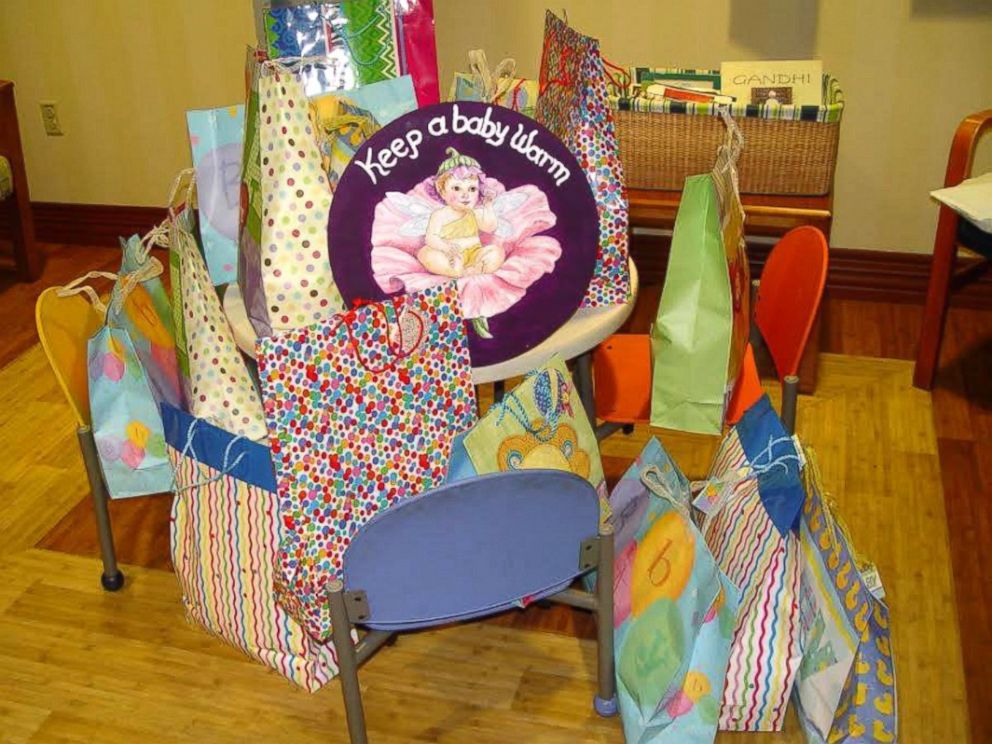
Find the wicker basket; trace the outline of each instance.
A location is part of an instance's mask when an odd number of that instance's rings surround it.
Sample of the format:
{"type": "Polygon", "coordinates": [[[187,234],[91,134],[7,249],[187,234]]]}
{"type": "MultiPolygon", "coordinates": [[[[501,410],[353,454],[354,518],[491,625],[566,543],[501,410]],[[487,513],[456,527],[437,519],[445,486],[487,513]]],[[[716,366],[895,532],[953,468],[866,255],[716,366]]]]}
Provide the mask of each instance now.
{"type": "MultiPolygon", "coordinates": [[[[753,194],[821,195],[831,192],[837,155],[843,95],[835,80],[824,75],[825,105],[818,107],[733,105],[730,109],[746,140],[738,166],[741,192],[753,194]]],[[[718,146],[724,141],[725,128],[712,105],[613,96],[612,101],[626,183],[629,188],[681,190],[686,177],[711,170],[718,146]]]]}

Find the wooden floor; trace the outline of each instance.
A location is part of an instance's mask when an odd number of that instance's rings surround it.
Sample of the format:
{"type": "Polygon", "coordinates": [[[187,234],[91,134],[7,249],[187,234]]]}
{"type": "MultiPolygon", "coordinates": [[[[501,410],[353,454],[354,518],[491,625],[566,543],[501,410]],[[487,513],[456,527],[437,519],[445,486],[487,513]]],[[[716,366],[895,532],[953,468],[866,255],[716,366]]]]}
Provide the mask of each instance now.
{"type": "MultiPolygon", "coordinates": [[[[168,558],[168,496],[113,503],[111,512],[129,584],[116,596],[100,591],[92,517],[70,417],[34,337],[32,300],[43,286],[63,282],[91,268],[113,268],[113,250],[52,248],[42,283],[0,287],[0,313],[7,331],[0,340],[0,447],[8,455],[0,485],[0,741],[264,741],[346,740],[337,684],[314,695],[302,693],[184,621],[168,558]]],[[[912,353],[919,327],[919,307],[830,300],[825,309],[825,349],[817,395],[800,399],[798,430],[819,451],[825,479],[861,548],[880,568],[892,610],[903,742],[962,742],[992,742],[992,657],[988,582],[982,558],[992,527],[989,498],[992,487],[992,313],[952,310],[942,373],[933,397],[910,387],[912,353]]],[[[361,672],[373,741],[576,741],[621,742],[620,726],[590,713],[594,664],[593,629],[589,617],[575,610],[532,608],[485,622],[408,635],[370,661],[361,672]]],[[[691,478],[704,475],[717,440],[660,431],[662,441],[691,478]]],[[[612,479],[623,471],[649,434],[639,430],[631,437],[613,436],[604,446],[604,465],[612,479]]],[[[786,732],[760,741],[803,741],[792,719],[786,732]]],[[[653,300],[649,287],[633,322],[644,323],[653,300]]],[[[758,740],[758,736],[721,735],[719,741],[758,740]]]]}

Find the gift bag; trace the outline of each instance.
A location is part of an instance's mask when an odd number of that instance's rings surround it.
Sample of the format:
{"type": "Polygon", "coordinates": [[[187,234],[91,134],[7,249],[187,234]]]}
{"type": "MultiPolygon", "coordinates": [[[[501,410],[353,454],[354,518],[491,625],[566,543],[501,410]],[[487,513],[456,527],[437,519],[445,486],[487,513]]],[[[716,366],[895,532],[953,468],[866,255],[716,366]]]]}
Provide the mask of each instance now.
{"type": "Polygon", "coordinates": [[[269,448],[236,436],[165,404],[162,411],[168,454],[176,473],[170,523],[171,556],[188,622],[196,624],[312,693],[337,674],[338,664],[333,642],[317,643],[276,603],[272,590],[278,548],[282,531],[269,448]]]}
{"type": "Polygon", "coordinates": [[[174,317],[168,295],[160,278],[163,271],[161,263],[150,255],[152,248],[161,244],[160,239],[167,231],[161,224],[142,237],[135,235],[126,240],[120,239],[123,259],[119,275],[125,279],[115,291],[129,293],[122,303],[111,302],[111,325],[123,328],[128,332],[141,365],[145,371],[155,399],[179,407],[184,403],[174,326],[174,317]],[[138,281],[138,287],[128,289],[128,282],[138,281]]]}
{"type": "Polygon", "coordinates": [[[440,102],[439,94],[432,0],[343,0],[266,9],[265,23],[268,52],[270,59],[290,57],[326,57],[327,63],[307,64],[300,70],[307,95],[350,89],[409,74],[415,83],[419,105],[424,106],[440,102]]]}
{"type": "Polygon", "coordinates": [[[675,222],[667,272],[655,321],[651,328],[653,371],[651,426],[701,433],[719,434],[722,430],[727,407],[739,375],[749,332],[749,271],[743,235],[743,212],[737,187],[736,163],[743,140],[731,117],[723,116],[728,129],[728,141],[720,148],[713,172],[687,178],[675,222]]]}
{"type": "Polygon", "coordinates": [[[605,71],[597,40],[579,34],[549,11],[546,20],[540,78],[540,93],[536,115],[537,120],[564,141],[582,166],[596,200],[600,229],[596,269],[582,306],[591,307],[626,303],[630,298],[630,280],[628,262],[628,204],[613,118],[609,108],[605,71]]]}
{"type": "Polygon", "coordinates": [[[187,198],[187,208],[171,217],[168,241],[172,255],[170,260],[173,271],[171,281],[181,320],[188,376],[184,381],[190,413],[224,429],[254,440],[263,439],[266,433],[264,417],[260,400],[245,362],[234,340],[234,335],[209,275],[193,232],[193,212],[187,198]]]}
{"type": "MultiPolygon", "coordinates": [[[[124,498],[167,492],[171,487],[171,469],[166,455],[162,424],[158,408],[160,401],[176,405],[181,403],[169,315],[159,315],[151,295],[144,284],[162,272],[162,265],[156,258],[142,260],[140,269],[120,276],[103,272],[91,272],[61,289],[59,294],[64,296],[81,292],[86,294],[98,312],[104,316],[104,323],[87,342],[88,385],[93,434],[106,486],[111,498],[124,498]],[[84,282],[98,277],[116,280],[108,304],[104,305],[94,290],[84,282]]],[[[133,256],[122,265],[134,265],[133,256]]]]}
{"type": "MultiPolygon", "coordinates": [[[[266,62],[258,81],[259,99],[259,139],[261,158],[260,284],[251,288],[263,291],[267,323],[272,329],[281,330],[301,327],[325,320],[344,306],[334,281],[327,251],[327,221],[331,195],[318,147],[315,126],[311,120],[309,104],[297,77],[284,67],[266,62]]],[[[246,298],[246,304],[253,309],[259,304],[258,298],[246,298]]]]}
{"type": "Polygon", "coordinates": [[[455,73],[449,95],[451,101],[474,101],[496,104],[519,112],[531,117],[535,117],[539,90],[539,81],[515,78],[515,60],[508,58],[501,61],[493,70],[489,69],[484,50],[469,51],[469,73],[455,73]]]}
{"type": "Polygon", "coordinates": [[[475,418],[475,402],[466,336],[454,282],[413,294],[367,304],[309,328],[276,334],[258,341],[259,370],[286,534],[282,538],[276,588],[283,605],[319,640],[330,634],[329,610],[324,589],[328,581],[341,575],[343,554],[353,534],[377,512],[400,500],[443,484],[453,436],[469,427],[475,418]]]}
{"type": "Polygon", "coordinates": [[[371,116],[378,126],[384,126],[417,108],[417,102],[412,80],[408,74],[398,78],[386,80],[345,91],[326,94],[311,99],[320,121],[324,124],[325,118],[349,112],[339,110],[339,106],[343,104],[359,109],[371,116]]]}
{"type": "Polygon", "coordinates": [[[494,404],[485,415],[468,431],[458,436],[454,444],[446,481],[450,482],[489,473],[528,469],[553,469],[571,472],[589,481],[600,495],[602,519],[608,517],[607,491],[597,440],[564,361],[555,354],[547,363],[530,373],[521,384],[506,393],[502,401],[494,404]]]}
{"type": "Polygon", "coordinates": [[[570,471],[586,479],[595,487],[599,487],[604,478],[597,441],[564,361],[556,354],[544,365],[530,374],[519,386],[507,392],[465,436],[465,449],[478,474],[521,469],[546,468],[570,471]]]}
{"type": "Polygon", "coordinates": [[[626,741],[680,744],[711,743],[715,737],[739,596],[737,589],[720,570],[690,515],[690,485],[656,439],[652,438],[609,496],[615,535],[614,631],[618,698],[626,741]]]}
{"type": "Polygon", "coordinates": [[[804,655],[796,698],[800,719],[809,742],[816,744],[847,742],[894,742],[898,740],[897,694],[889,615],[877,569],[857,553],[848,531],[823,488],[814,453],[806,449],[806,500],[801,520],[810,540],[803,548],[817,568],[824,592],[828,591],[835,597],[832,633],[825,630],[815,641],[804,644],[804,655]],[[803,679],[803,669],[808,667],[816,672],[835,671],[825,679],[803,679]],[[853,655],[853,663],[844,662],[853,655]]]}
{"type": "Polygon", "coordinates": [[[801,660],[799,599],[801,567],[798,521],[805,494],[799,477],[800,459],[795,445],[765,397],[747,411],[722,441],[707,481],[694,503],[706,515],[701,531],[720,568],[741,591],[741,601],[734,632],[719,722],[721,730],[750,731],[781,731],[788,702],[801,660]]]}
{"type": "MultiPolygon", "coordinates": [[[[249,46],[247,51],[245,73],[246,91],[244,145],[242,155],[239,228],[239,247],[237,269],[237,279],[240,292],[250,322],[259,336],[266,336],[272,333],[263,280],[263,263],[261,247],[262,227],[261,162],[259,135],[259,106],[258,87],[263,54],[249,46]]],[[[271,258],[265,268],[272,271],[271,258]]]]}
{"type": "MultiPolygon", "coordinates": [[[[800,545],[802,564],[800,587],[800,644],[802,656],[793,696],[807,727],[818,733],[818,740],[823,741],[829,733],[847,681],[851,672],[858,645],[858,636],[844,608],[843,596],[838,590],[817,543],[820,538],[825,538],[825,522],[820,516],[811,524],[814,503],[820,502],[807,485],[807,494],[800,526],[800,545]]],[[[804,472],[806,483],[810,483],[810,466],[808,463],[804,472]]]]}
{"type": "Polygon", "coordinates": [[[187,112],[187,123],[195,172],[198,186],[199,230],[210,278],[215,285],[226,284],[236,279],[239,208],[244,129],[244,105],[187,112]]]}

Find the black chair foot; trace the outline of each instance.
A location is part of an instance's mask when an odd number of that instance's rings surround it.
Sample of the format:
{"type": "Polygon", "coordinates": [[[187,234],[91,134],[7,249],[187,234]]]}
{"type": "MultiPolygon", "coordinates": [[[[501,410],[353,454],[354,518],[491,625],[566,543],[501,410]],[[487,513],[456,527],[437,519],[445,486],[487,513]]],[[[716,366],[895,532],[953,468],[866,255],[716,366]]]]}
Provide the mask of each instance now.
{"type": "Polygon", "coordinates": [[[625,424],[622,428],[622,432],[626,435],[631,435],[634,431],[634,424],[625,424]]]}
{"type": "Polygon", "coordinates": [[[124,585],[125,581],[123,573],[119,570],[113,575],[109,576],[106,574],[101,575],[101,584],[104,590],[112,592],[115,592],[121,589],[124,585]]]}

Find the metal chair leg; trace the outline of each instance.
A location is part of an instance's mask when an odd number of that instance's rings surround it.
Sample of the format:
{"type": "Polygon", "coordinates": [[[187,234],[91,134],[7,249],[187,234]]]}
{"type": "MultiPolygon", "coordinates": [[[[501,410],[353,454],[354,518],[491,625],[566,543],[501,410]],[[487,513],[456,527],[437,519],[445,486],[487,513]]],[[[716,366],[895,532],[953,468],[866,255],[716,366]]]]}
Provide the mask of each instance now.
{"type": "Polygon", "coordinates": [[[368,740],[359,684],[357,673],[358,663],[354,647],[351,640],[351,623],[349,619],[344,596],[344,584],[339,580],[333,580],[328,586],[328,590],[332,628],[332,636],[339,664],[339,675],[351,744],[367,744],[368,740]]]}
{"type": "Polygon", "coordinates": [[[505,393],[505,381],[501,380],[493,381],[493,399],[494,403],[502,403],[505,393]]]}
{"type": "Polygon", "coordinates": [[[90,486],[96,520],[98,537],[103,565],[103,572],[101,576],[101,584],[106,591],[117,591],[124,586],[124,576],[118,567],[108,506],[109,498],[103,478],[94,437],[88,425],[77,429],[77,435],[90,486]]]}
{"type": "Polygon", "coordinates": [[[618,708],[616,689],[614,661],[614,604],[613,600],[614,582],[614,535],[612,526],[608,524],[600,528],[599,553],[596,588],[597,598],[597,619],[598,683],[597,694],[594,699],[594,708],[599,715],[606,717],[616,715],[618,708]]]}
{"type": "Polygon", "coordinates": [[[784,377],[782,395],[781,418],[786,430],[790,435],[795,433],[795,428],[797,404],[799,384],[799,377],[794,375],[784,377]]]}

